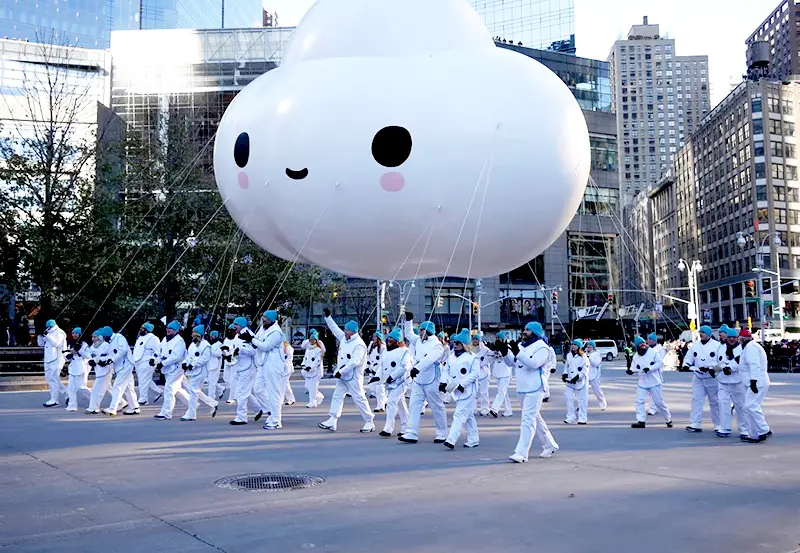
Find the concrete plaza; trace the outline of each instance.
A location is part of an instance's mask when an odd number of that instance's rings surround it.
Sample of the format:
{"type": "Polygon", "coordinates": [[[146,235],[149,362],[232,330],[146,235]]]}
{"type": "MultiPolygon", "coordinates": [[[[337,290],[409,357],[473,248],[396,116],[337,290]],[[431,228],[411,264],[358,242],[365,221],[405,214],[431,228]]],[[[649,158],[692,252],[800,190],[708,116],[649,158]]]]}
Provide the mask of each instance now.
{"type": "MultiPolygon", "coordinates": [[[[333,382],[324,382],[325,409],[305,409],[302,382],[293,381],[299,402],[285,410],[283,431],[263,431],[260,424],[231,427],[232,407],[224,406],[212,421],[203,407],[197,422],[179,422],[180,404],[172,421],[153,420],[157,407],[144,407],[142,416],[109,418],[41,408],[45,393],[0,393],[0,552],[263,552],[422,553],[457,552],[707,553],[712,551],[786,553],[800,550],[800,375],[774,375],[764,411],[776,435],[764,444],[748,445],[715,437],[708,419],[702,434],[685,433],[688,420],[691,375],[667,372],[665,393],[676,427],[667,430],[661,417],[651,417],[646,430],[632,430],[635,381],[616,365],[603,371],[609,409],[601,413],[590,395],[589,426],[565,426],[563,384],[556,377],[544,415],[562,449],[553,459],[537,459],[541,446],[535,442],[530,462],[518,466],[507,461],[518,437],[519,418],[479,418],[481,447],[451,451],[434,444],[431,415],[424,416],[420,443],[412,446],[358,431],[362,423],[349,399],[337,433],[326,433],[315,426],[326,417],[333,382]],[[327,482],[316,488],[295,491],[247,492],[217,488],[213,483],[223,477],[255,472],[285,472],[322,476],[327,482]]],[[[378,431],[384,415],[377,415],[378,431]]]]}

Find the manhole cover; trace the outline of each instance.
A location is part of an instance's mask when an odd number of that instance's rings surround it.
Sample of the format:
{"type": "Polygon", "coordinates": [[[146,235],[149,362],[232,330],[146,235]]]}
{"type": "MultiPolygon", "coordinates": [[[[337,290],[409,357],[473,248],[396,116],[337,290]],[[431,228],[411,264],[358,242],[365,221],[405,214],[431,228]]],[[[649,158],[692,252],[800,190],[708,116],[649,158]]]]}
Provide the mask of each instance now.
{"type": "Polygon", "coordinates": [[[310,475],[291,473],[258,473],[254,474],[241,475],[224,478],[216,481],[215,485],[222,488],[234,490],[253,491],[274,491],[304,489],[318,486],[324,483],[324,478],[310,475]]]}

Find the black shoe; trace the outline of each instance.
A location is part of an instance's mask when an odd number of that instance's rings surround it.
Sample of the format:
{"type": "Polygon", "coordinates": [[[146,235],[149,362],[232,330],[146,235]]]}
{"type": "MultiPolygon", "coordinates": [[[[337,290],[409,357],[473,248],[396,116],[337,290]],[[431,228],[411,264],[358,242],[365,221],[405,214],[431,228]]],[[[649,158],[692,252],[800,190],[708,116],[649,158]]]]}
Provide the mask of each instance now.
{"type": "Polygon", "coordinates": [[[399,435],[398,440],[404,443],[413,444],[419,443],[417,439],[415,439],[405,438],[403,435],[399,435]]]}
{"type": "Polygon", "coordinates": [[[722,438],[726,438],[730,436],[730,433],[718,431],[719,430],[715,430],[715,435],[718,437],[722,438]]]}
{"type": "Polygon", "coordinates": [[[138,415],[140,414],[140,409],[135,409],[132,411],[125,411],[124,410],[123,415],[129,416],[138,415]]]}
{"type": "Polygon", "coordinates": [[[402,432],[398,432],[396,435],[398,438],[404,435],[403,434],[402,432]]]}
{"type": "Polygon", "coordinates": [[[65,405],[67,408],[69,405],[69,398],[66,398],[65,405]]]}
{"type": "Polygon", "coordinates": [[[154,419],[159,420],[167,420],[167,417],[163,416],[159,414],[154,416],[154,419]]]}
{"type": "Polygon", "coordinates": [[[465,448],[475,448],[479,447],[479,444],[471,445],[469,445],[465,443],[463,446],[465,448]]]}
{"type": "Polygon", "coordinates": [[[761,435],[759,435],[759,441],[766,441],[769,436],[771,435],[771,430],[769,433],[761,435]]]}
{"type": "Polygon", "coordinates": [[[59,405],[58,403],[54,403],[50,404],[51,403],[44,403],[43,406],[47,408],[54,407],[59,405]]]}
{"type": "Polygon", "coordinates": [[[382,413],[386,410],[382,409],[375,409],[374,408],[373,413],[382,413]]]}
{"type": "Polygon", "coordinates": [[[440,444],[445,443],[446,440],[444,439],[435,439],[434,442],[436,444],[440,444]]]}
{"type": "Polygon", "coordinates": [[[765,434],[766,437],[770,437],[774,434],[773,433],[770,429],[767,434],[765,434]]]}
{"type": "Polygon", "coordinates": [[[666,424],[667,428],[673,428],[673,422],[671,421],[667,421],[666,424]]]}
{"type": "Polygon", "coordinates": [[[587,422],[579,422],[576,424],[581,425],[587,425],[587,422]]]}
{"type": "Polygon", "coordinates": [[[637,421],[631,425],[631,428],[644,428],[646,427],[646,423],[644,422],[637,421]]]}
{"type": "Polygon", "coordinates": [[[761,439],[760,437],[755,439],[747,437],[747,438],[742,439],[742,442],[746,443],[755,444],[763,442],[766,438],[765,439],[761,439]]]}
{"type": "Polygon", "coordinates": [[[455,448],[454,444],[448,443],[450,442],[445,441],[444,444],[445,447],[451,450],[452,450],[455,448]]]}
{"type": "Polygon", "coordinates": [[[490,415],[495,418],[498,418],[498,413],[493,410],[490,410],[490,415]]]}
{"type": "Polygon", "coordinates": [[[215,406],[211,414],[211,417],[214,418],[217,414],[218,410],[218,406],[215,406]]]}
{"type": "Polygon", "coordinates": [[[543,403],[548,403],[549,401],[549,396],[548,398],[544,398],[543,401],[543,403]]]}
{"type": "Polygon", "coordinates": [[[163,396],[163,392],[159,394],[154,401],[154,403],[157,403],[163,396]]]}
{"type": "Polygon", "coordinates": [[[249,423],[245,422],[233,420],[228,424],[236,426],[243,425],[245,425],[249,423]]]}
{"type": "Polygon", "coordinates": [[[260,411],[255,415],[254,420],[255,421],[257,422],[258,421],[262,418],[263,412],[262,410],[258,410],[260,411]]]}
{"type": "Polygon", "coordinates": [[[391,433],[383,431],[381,431],[380,433],[379,431],[379,436],[384,437],[391,437],[391,433]]]}
{"type": "Polygon", "coordinates": [[[684,429],[688,432],[693,433],[698,433],[702,432],[702,429],[695,428],[691,426],[688,426],[684,429]]]}

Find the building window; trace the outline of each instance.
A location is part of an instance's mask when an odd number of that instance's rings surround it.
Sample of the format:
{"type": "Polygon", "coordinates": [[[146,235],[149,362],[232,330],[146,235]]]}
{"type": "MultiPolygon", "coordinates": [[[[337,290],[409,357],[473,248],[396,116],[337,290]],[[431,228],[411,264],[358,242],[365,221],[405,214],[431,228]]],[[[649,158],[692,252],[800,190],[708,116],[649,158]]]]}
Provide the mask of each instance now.
{"type": "Polygon", "coordinates": [[[753,134],[755,135],[759,135],[763,134],[763,120],[759,119],[754,119],[753,122],[753,134]]]}
{"type": "Polygon", "coordinates": [[[782,134],[781,128],[781,124],[780,120],[769,119],[769,132],[772,134],[778,135],[782,134]]]}
{"type": "Polygon", "coordinates": [[[754,148],[755,156],[758,157],[764,156],[764,142],[762,141],[755,141],[754,144],[754,148]]]}
{"type": "Polygon", "coordinates": [[[798,177],[798,167],[790,165],[785,165],[785,179],[791,181],[796,181],[798,177]]]}
{"type": "Polygon", "coordinates": [[[766,171],[765,164],[760,162],[755,164],[756,179],[762,179],[766,178],[766,171]]]}
{"type": "Polygon", "coordinates": [[[784,143],[780,142],[770,141],[771,151],[771,156],[776,157],[783,157],[783,144],[784,143]]]}
{"type": "Polygon", "coordinates": [[[784,157],[787,158],[794,159],[796,156],[796,146],[793,144],[787,144],[789,143],[785,144],[784,153],[784,157]]]}
{"type": "Polygon", "coordinates": [[[781,101],[782,113],[785,115],[792,115],[793,113],[793,104],[787,99],[782,99],[781,101]]]}
{"type": "Polygon", "coordinates": [[[786,200],[785,187],[781,186],[773,186],[773,200],[777,202],[783,202],[786,200]]]}
{"type": "Polygon", "coordinates": [[[789,220],[789,224],[795,225],[800,224],[800,211],[790,209],[788,212],[789,220]]]}
{"type": "Polygon", "coordinates": [[[601,306],[605,304],[608,291],[615,288],[618,281],[617,277],[616,256],[616,238],[612,237],[585,235],[569,235],[569,254],[570,290],[573,301],[573,307],[601,306]]]}
{"type": "Polygon", "coordinates": [[[779,209],[774,209],[775,221],[776,224],[787,224],[787,216],[786,209],[779,209]]]}
{"type": "Polygon", "coordinates": [[[784,135],[787,136],[795,136],[795,123],[793,122],[784,122],[784,135]]]}
{"type": "Polygon", "coordinates": [[[757,201],[767,201],[767,189],[766,185],[757,185],[756,188],[756,197],[757,201]]]}
{"type": "Polygon", "coordinates": [[[775,113],[780,113],[779,101],[778,98],[770,97],[768,97],[768,107],[770,112],[775,113]]]}
{"type": "Polygon", "coordinates": [[[777,164],[773,163],[771,166],[771,175],[773,179],[777,179],[784,180],[784,164],[777,164]]]}

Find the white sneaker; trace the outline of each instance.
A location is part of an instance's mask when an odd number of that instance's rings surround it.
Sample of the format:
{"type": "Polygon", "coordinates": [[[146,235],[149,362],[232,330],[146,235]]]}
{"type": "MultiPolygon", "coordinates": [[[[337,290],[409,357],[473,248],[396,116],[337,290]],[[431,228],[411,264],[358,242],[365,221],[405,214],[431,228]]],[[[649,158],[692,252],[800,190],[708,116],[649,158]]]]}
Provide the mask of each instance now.
{"type": "Polygon", "coordinates": [[[557,450],[556,449],[548,448],[544,448],[538,457],[543,458],[549,458],[553,457],[553,456],[557,450]]]}
{"type": "Polygon", "coordinates": [[[102,410],[103,413],[109,416],[116,416],[116,411],[113,411],[107,408],[102,410]]]}
{"type": "Polygon", "coordinates": [[[235,405],[236,403],[236,401],[232,399],[227,399],[225,403],[229,405],[235,405]]]}
{"type": "Polygon", "coordinates": [[[65,411],[70,412],[76,412],[78,409],[75,407],[67,407],[66,406],[65,411]]]}
{"type": "Polygon", "coordinates": [[[318,427],[324,430],[327,430],[332,432],[336,432],[336,420],[331,417],[325,421],[318,424],[318,427]]]}
{"type": "Polygon", "coordinates": [[[317,406],[313,403],[309,402],[308,404],[307,402],[306,408],[316,408],[317,406]]]}
{"type": "Polygon", "coordinates": [[[375,426],[373,422],[367,422],[362,428],[360,431],[362,433],[370,433],[374,431],[375,430],[375,426]]]}
{"type": "Polygon", "coordinates": [[[523,463],[527,461],[527,458],[522,456],[515,453],[510,456],[509,455],[509,459],[515,463],[523,463]]]}
{"type": "Polygon", "coordinates": [[[513,415],[513,413],[504,413],[500,416],[505,417],[512,417],[513,415]]]}

